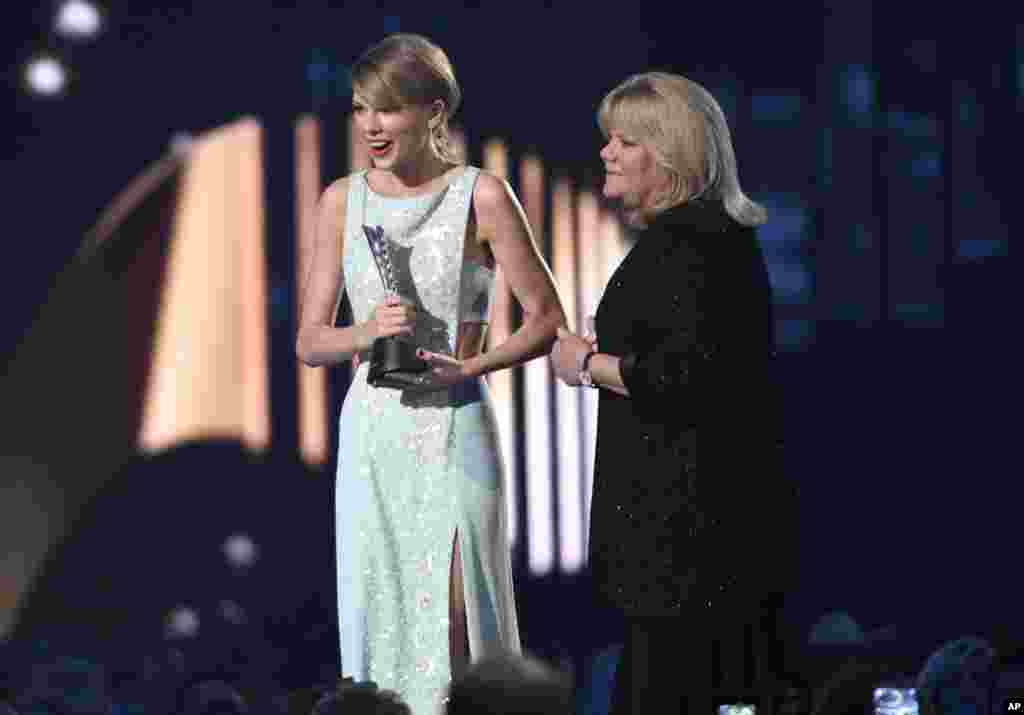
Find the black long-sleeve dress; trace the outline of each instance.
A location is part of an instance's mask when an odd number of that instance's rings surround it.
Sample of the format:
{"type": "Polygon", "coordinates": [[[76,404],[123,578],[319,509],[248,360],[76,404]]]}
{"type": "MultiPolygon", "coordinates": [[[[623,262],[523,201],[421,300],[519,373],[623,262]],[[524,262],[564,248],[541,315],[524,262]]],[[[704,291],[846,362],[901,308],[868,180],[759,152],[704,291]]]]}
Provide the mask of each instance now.
{"type": "Polygon", "coordinates": [[[754,230],[733,221],[719,201],[698,199],[662,212],[646,230],[612,276],[595,317],[599,352],[621,357],[620,371],[631,397],[601,390],[591,520],[590,561],[594,581],[602,598],[632,617],[719,615],[788,588],[795,573],[796,495],[784,476],[781,459],[781,406],[769,371],[774,354],[770,283],[754,230]]]}

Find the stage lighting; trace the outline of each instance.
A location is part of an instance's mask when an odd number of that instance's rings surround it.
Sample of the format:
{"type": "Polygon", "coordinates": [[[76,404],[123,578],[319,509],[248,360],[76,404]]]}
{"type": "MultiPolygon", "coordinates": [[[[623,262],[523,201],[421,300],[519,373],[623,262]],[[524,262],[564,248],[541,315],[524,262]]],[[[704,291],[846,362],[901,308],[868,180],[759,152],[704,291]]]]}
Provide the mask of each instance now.
{"type": "Polygon", "coordinates": [[[224,620],[234,625],[242,625],[247,621],[247,616],[244,609],[238,603],[228,600],[222,600],[219,604],[219,613],[224,620]]]}
{"type": "Polygon", "coordinates": [[[195,637],[198,633],[200,623],[198,613],[194,610],[188,607],[180,606],[171,611],[168,615],[166,625],[166,634],[168,638],[188,638],[195,637]]]}
{"type": "Polygon", "coordinates": [[[255,563],[257,556],[257,548],[255,544],[249,536],[245,534],[234,534],[227,539],[223,546],[224,553],[231,565],[237,567],[248,567],[255,563]]]}
{"type": "Polygon", "coordinates": [[[97,7],[93,4],[84,0],[68,0],[59,7],[56,22],[56,29],[59,34],[70,37],[79,38],[90,38],[95,36],[99,31],[101,24],[101,16],[97,7]]]}
{"type": "Polygon", "coordinates": [[[25,82],[30,91],[36,94],[47,96],[54,96],[59,94],[64,90],[67,79],[67,73],[62,63],[53,56],[44,55],[34,58],[27,63],[25,70],[25,82]]]}

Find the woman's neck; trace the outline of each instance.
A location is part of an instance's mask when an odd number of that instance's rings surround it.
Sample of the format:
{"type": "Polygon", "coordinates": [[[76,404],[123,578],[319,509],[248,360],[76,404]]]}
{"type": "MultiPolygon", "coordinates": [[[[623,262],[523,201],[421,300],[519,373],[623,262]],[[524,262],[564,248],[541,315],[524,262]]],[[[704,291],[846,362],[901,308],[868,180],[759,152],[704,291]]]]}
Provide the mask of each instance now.
{"type": "Polygon", "coordinates": [[[390,175],[389,179],[393,184],[394,189],[399,192],[415,192],[447,173],[452,165],[432,154],[420,161],[410,163],[408,167],[395,167],[383,173],[390,175]]]}
{"type": "Polygon", "coordinates": [[[623,209],[623,220],[629,227],[640,230],[646,229],[655,219],[658,212],[650,207],[643,206],[639,207],[631,207],[623,209]]]}

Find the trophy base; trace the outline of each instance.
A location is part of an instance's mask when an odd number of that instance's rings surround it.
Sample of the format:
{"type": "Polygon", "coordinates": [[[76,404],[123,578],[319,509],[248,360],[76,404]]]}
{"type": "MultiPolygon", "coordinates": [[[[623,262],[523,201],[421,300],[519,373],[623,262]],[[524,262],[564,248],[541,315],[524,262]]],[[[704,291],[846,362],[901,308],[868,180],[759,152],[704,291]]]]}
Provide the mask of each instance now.
{"type": "Polygon", "coordinates": [[[417,346],[398,337],[390,337],[374,340],[367,380],[371,386],[404,389],[421,387],[429,364],[416,356],[417,346]]]}

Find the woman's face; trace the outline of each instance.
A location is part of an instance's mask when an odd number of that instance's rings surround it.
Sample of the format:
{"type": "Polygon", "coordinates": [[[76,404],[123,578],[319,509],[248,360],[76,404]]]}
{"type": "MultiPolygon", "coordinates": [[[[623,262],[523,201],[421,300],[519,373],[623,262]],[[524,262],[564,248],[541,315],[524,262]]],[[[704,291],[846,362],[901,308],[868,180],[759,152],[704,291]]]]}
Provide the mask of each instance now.
{"type": "Polygon", "coordinates": [[[627,136],[618,130],[612,130],[609,135],[607,143],[599,153],[606,171],[603,193],[606,198],[620,200],[626,210],[643,210],[651,208],[660,194],[670,188],[671,182],[668,172],[656,162],[654,154],[645,143],[627,136]]]}
{"type": "Polygon", "coordinates": [[[431,151],[429,142],[431,116],[437,111],[430,105],[408,105],[401,107],[376,108],[357,94],[353,98],[353,116],[360,138],[367,144],[374,167],[389,171],[408,169],[428,159],[431,151]]]}

